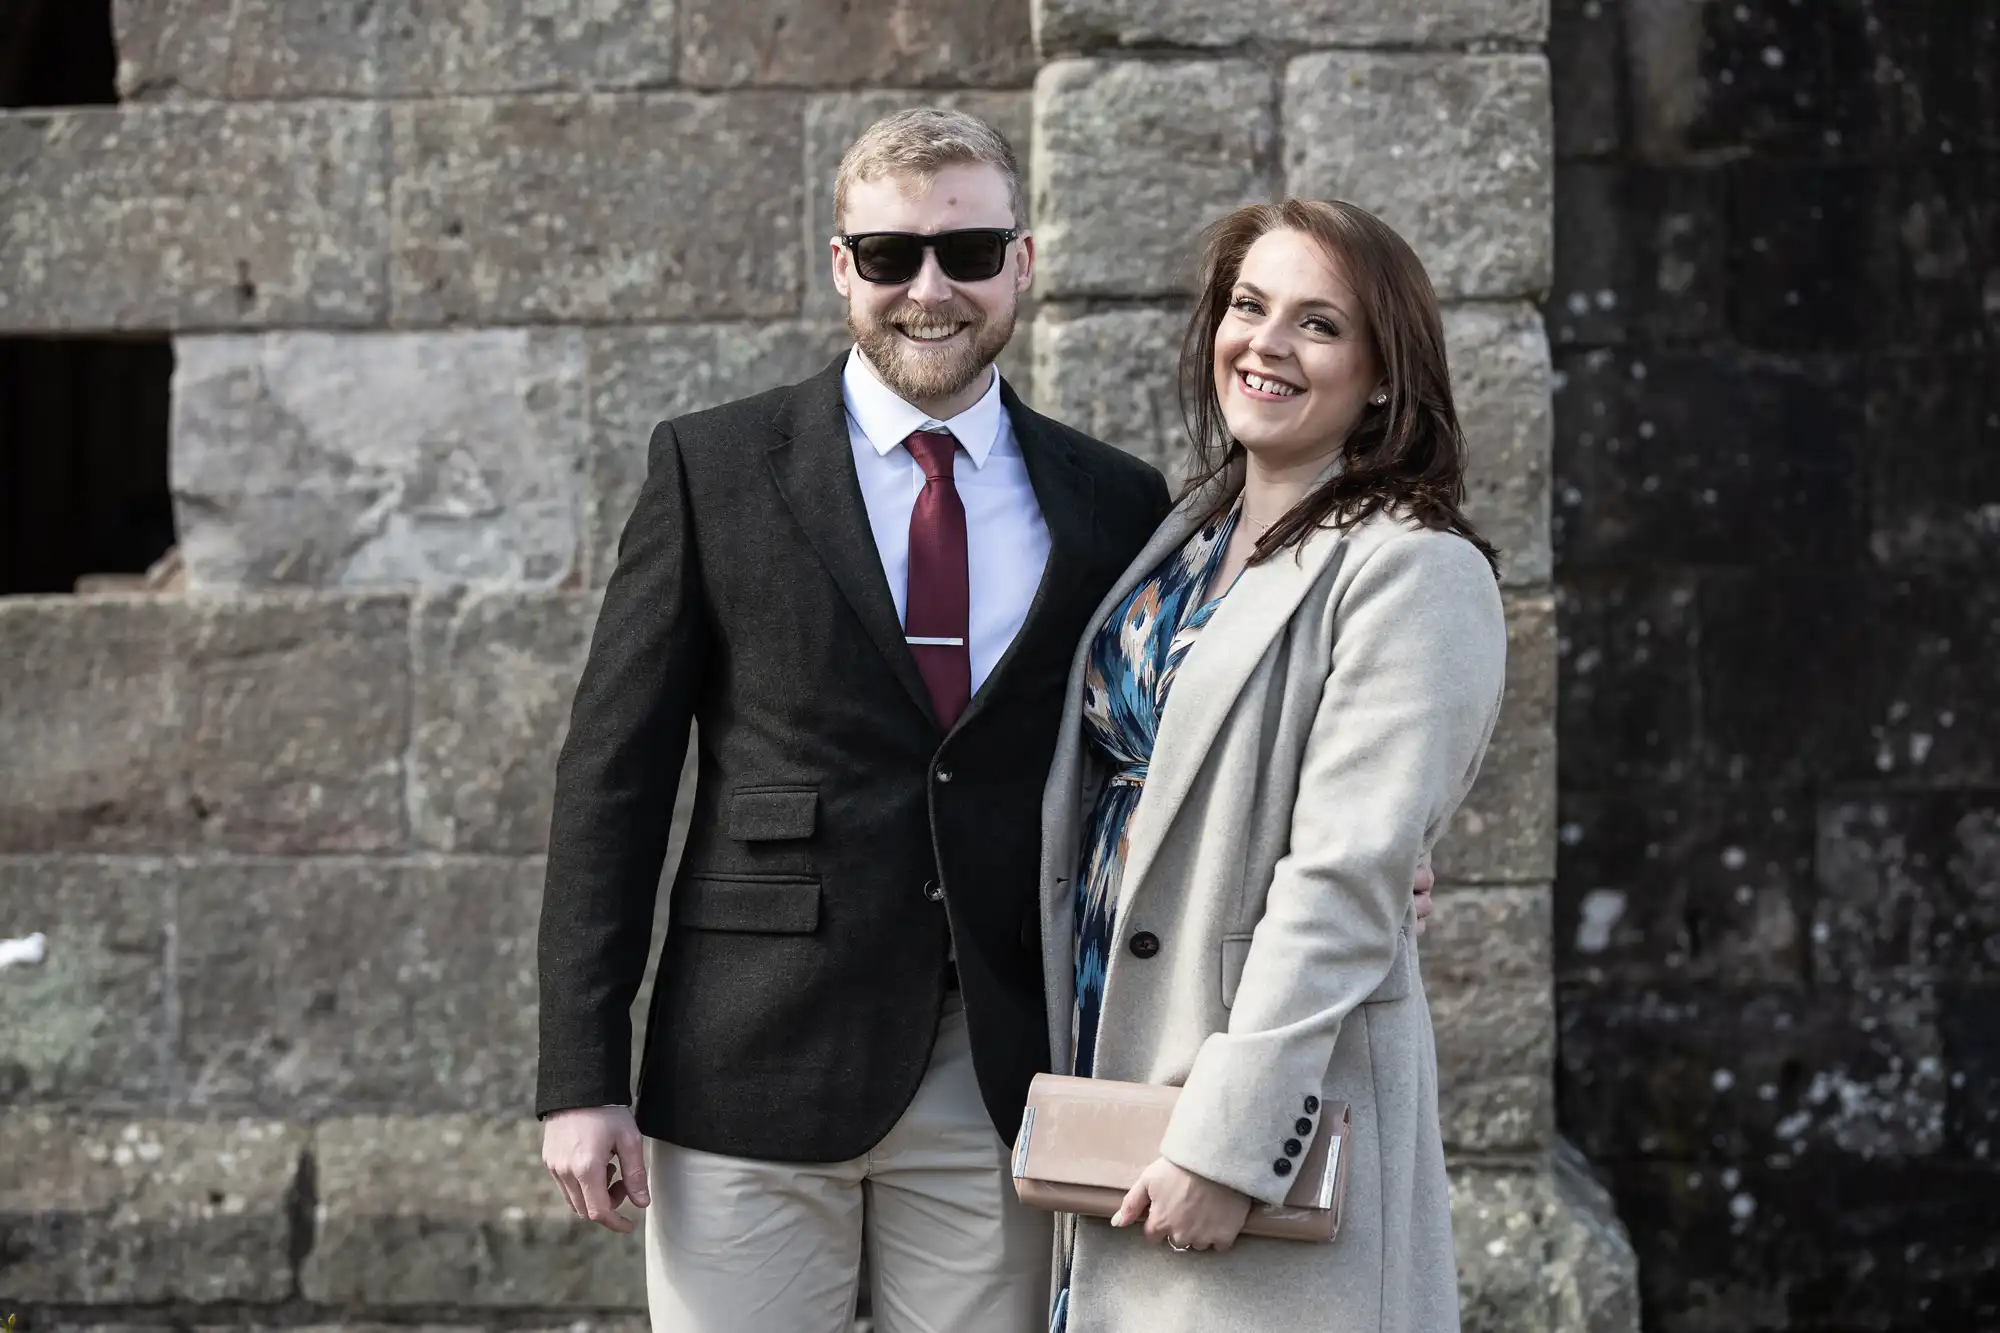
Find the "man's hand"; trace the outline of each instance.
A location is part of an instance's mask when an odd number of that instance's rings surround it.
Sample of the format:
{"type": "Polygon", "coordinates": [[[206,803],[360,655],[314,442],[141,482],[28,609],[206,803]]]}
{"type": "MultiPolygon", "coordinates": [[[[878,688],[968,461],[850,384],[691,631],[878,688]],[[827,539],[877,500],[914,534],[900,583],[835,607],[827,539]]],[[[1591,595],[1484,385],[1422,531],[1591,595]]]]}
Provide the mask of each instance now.
{"type": "Polygon", "coordinates": [[[632,1113],[626,1107],[576,1108],[551,1114],[545,1120],[543,1155],[545,1166],[561,1188],[573,1212],[611,1230],[627,1234],[634,1230],[637,1221],[617,1211],[627,1198],[642,1209],[650,1204],[643,1155],[643,1142],[632,1113]]]}
{"type": "Polygon", "coordinates": [[[1415,935],[1422,936],[1426,929],[1426,920],[1434,910],[1432,891],[1436,883],[1430,854],[1426,853],[1419,863],[1414,884],[1414,892],[1416,900],[1416,914],[1415,935]]]}
{"type": "Polygon", "coordinates": [[[1145,1218],[1144,1234],[1149,1243],[1168,1243],[1177,1249],[1226,1251],[1234,1244],[1248,1216],[1252,1202],[1248,1196],[1186,1170],[1161,1157],[1145,1170],[1110,1221],[1113,1227],[1125,1227],[1145,1218]]]}

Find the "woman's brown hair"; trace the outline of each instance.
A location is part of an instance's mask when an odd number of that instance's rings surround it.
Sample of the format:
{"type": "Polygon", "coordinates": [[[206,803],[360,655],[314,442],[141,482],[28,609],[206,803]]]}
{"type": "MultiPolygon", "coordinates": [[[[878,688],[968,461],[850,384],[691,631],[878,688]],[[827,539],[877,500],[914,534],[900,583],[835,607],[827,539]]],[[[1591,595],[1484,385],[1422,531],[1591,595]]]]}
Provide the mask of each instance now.
{"type": "Polygon", "coordinates": [[[1466,449],[1451,393],[1440,311],[1430,280],[1410,246],[1380,219],[1346,201],[1289,201],[1243,207],[1214,223],[1205,234],[1200,296],[1184,336],[1179,359],[1179,396],[1196,463],[1188,491],[1210,485],[1233,464],[1243,448],[1230,437],[1214,384],[1213,348],[1244,259],[1256,239],[1284,228],[1305,234],[1336,262],[1358,298],[1390,397],[1385,406],[1369,406],[1341,446],[1341,466],[1278,520],[1257,542],[1250,562],[1258,563],[1326,527],[1347,528],[1383,510],[1400,513],[1429,528],[1458,534],[1478,548],[1499,575],[1499,554],[1464,518],[1466,449]]]}

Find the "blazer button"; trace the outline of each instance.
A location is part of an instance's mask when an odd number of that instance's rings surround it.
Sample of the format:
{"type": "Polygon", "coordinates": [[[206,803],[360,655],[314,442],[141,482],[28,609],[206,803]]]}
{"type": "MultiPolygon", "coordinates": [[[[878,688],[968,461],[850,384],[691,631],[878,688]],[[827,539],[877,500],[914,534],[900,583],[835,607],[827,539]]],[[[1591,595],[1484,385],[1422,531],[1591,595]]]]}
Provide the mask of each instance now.
{"type": "Polygon", "coordinates": [[[1317,1113],[1320,1108],[1320,1104],[1319,1099],[1315,1096],[1308,1095],[1304,1100],[1304,1110],[1307,1115],[1312,1115],[1317,1113]]]}
{"type": "Polygon", "coordinates": [[[1275,1174],[1282,1177],[1290,1174],[1293,1168],[1293,1162],[1288,1158],[1278,1158],[1273,1163],[1273,1169],[1275,1174]]]}
{"type": "Polygon", "coordinates": [[[933,879],[926,882],[923,889],[924,896],[931,902],[941,902],[944,896],[938,880],[933,879]]]}
{"type": "Polygon", "coordinates": [[[1153,933],[1143,931],[1132,935],[1129,946],[1131,952],[1136,958],[1149,959],[1157,955],[1160,946],[1159,941],[1153,933]]]}
{"type": "Polygon", "coordinates": [[[1298,1157],[1302,1151],[1302,1145],[1299,1139],[1293,1138],[1286,1140],[1283,1145],[1283,1150],[1288,1157],[1298,1157]]]}
{"type": "Polygon", "coordinates": [[[1300,1118],[1295,1123],[1295,1133],[1303,1138],[1312,1134],[1314,1127],[1310,1119],[1300,1118]]]}

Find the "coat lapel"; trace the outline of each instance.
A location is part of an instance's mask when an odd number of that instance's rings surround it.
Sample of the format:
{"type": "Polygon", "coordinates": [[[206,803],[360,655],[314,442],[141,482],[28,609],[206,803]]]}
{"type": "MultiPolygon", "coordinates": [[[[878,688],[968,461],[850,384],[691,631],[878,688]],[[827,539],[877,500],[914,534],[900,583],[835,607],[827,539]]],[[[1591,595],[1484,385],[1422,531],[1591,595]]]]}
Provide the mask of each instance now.
{"type": "Polygon", "coordinates": [[[1317,534],[1301,548],[1280,552],[1266,562],[1246,569],[1222,602],[1178,670],[1157,733],[1143,796],[1132,818],[1117,910],[1122,914],[1160,848],[1240,694],[1327,565],[1347,541],[1345,532],[1326,530],[1317,534]]]}
{"type": "Polygon", "coordinates": [[[793,396],[786,439],[768,452],[768,461],[777,489],[820,558],[896,676],[926,717],[936,721],[929,694],[911,656],[873,537],[854,464],[842,386],[845,353],[826,370],[800,385],[793,396]]]}
{"type": "Polygon", "coordinates": [[[1095,540],[1095,503],[1093,478],[1076,462],[1071,444],[1044,418],[1027,408],[1003,378],[1000,393],[1050,538],[1050,549],[1045,568],[1023,624],[958,721],[961,727],[982,714],[1022,653],[1053,626],[1071,625],[1079,589],[1086,586],[1095,540]]]}

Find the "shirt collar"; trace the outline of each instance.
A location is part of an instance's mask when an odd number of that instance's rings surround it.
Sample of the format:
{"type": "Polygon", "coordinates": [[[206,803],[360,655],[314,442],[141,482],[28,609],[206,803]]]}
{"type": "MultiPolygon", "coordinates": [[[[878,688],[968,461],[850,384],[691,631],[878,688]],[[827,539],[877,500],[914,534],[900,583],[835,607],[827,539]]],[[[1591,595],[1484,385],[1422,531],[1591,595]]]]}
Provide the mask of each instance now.
{"type": "Polygon", "coordinates": [[[945,422],[927,416],[884,384],[857,345],[851,350],[843,374],[843,394],[848,415],[877,453],[885,456],[904,442],[911,433],[923,429],[948,429],[976,466],[983,468],[1000,435],[1004,414],[997,371],[992,375],[987,390],[972,406],[945,422]]]}

